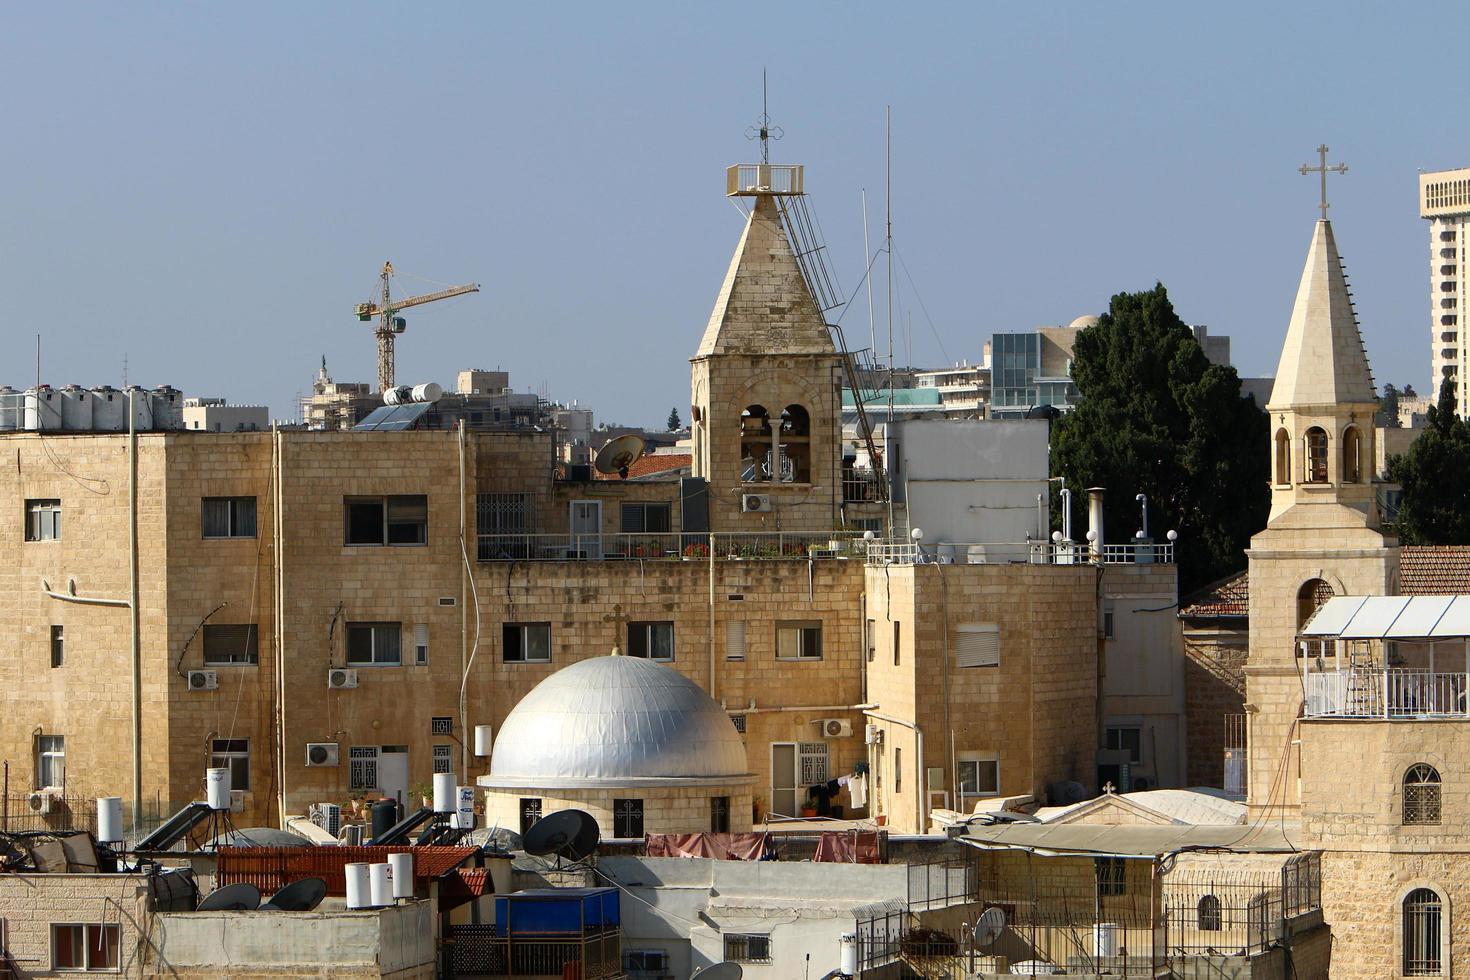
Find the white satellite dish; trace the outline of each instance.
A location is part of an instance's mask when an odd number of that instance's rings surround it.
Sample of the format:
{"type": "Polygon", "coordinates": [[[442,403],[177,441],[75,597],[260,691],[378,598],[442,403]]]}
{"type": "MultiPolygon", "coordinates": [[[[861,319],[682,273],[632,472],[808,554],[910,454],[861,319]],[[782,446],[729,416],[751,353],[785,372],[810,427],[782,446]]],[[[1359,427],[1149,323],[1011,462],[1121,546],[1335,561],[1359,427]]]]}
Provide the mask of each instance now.
{"type": "Polygon", "coordinates": [[[1003,909],[996,907],[992,907],[985,910],[973,928],[972,933],[973,940],[976,946],[983,947],[987,946],[995,941],[1006,926],[1006,918],[1003,909]]]}
{"type": "Polygon", "coordinates": [[[626,479],[626,470],[643,454],[646,444],[643,439],[630,433],[610,440],[600,448],[594,460],[594,467],[600,472],[610,474],[616,473],[626,479]]]}

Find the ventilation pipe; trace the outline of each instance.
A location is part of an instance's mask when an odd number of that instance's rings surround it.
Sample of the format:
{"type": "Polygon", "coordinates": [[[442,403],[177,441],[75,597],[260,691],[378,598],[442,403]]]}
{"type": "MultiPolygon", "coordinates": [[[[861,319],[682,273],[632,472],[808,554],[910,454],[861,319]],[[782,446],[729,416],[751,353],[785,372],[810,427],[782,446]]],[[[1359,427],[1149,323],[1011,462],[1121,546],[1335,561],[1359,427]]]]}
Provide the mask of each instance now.
{"type": "Polygon", "coordinates": [[[1062,540],[1069,543],[1073,540],[1072,531],[1072,520],[1071,493],[1070,489],[1063,487],[1060,491],[1062,510],[1062,540]]]}
{"type": "Polygon", "coordinates": [[[1089,515],[1089,538],[1095,561],[1101,562],[1105,543],[1104,526],[1104,489],[1100,487],[1087,488],[1089,515]]]}

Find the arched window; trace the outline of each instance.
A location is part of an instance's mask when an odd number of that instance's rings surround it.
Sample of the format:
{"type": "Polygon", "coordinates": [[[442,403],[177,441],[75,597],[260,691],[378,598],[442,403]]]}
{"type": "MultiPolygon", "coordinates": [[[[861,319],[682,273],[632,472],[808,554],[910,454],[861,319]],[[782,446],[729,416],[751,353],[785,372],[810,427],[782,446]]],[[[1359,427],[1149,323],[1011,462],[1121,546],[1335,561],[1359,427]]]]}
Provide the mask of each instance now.
{"type": "Polygon", "coordinates": [[[1361,457],[1362,441],[1359,429],[1355,426],[1349,426],[1344,430],[1342,442],[1342,483],[1359,483],[1362,478],[1362,468],[1361,457]]]}
{"type": "Polygon", "coordinates": [[[1334,591],[1328,583],[1321,579],[1310,579],[1299,588],[1297,605],[1298,609],[1298,629],[1305,625],[1314,613],[1334,595],[1334,591]]]}
{"type": "Polygon", "coordinates": [[[801,405],[793,404],[786,407],[781,416],[780,437],[780,451],[781,457],[780,478],[781,482],[809,483],[811,478],[810,471],[810,420],[808,411],[801,405]]]}
{"type": "Polygon", "coordinates": [[[1440,776],[1435,767],[1421,763],[1410,767],[1403,777],[1402,812],[1402,824],[1407,826],[1424,825],[1439,825],[1441,821],[1441,783],[1440,776]]]}
{"type": "Polygon", "coordinates": [[[1409,893],[1403,901],[1403,973],[1407,976],[1441,976],[1443,972],[1442,948],[1443,904],[1439,895],[1430,888],[1418,888],[1409,893]]]}
{"type": "Polygon", "coordinates": [[[1220,900],[1212,894],[1207,894],[1200,899],[1197,908],[1197,922],[1199,931],[1218,931],[1222,929],[1222,906],[1220,900]]]}
{"type": "Polygon", "coordinates": [[[769,414],[763,406],[751,405],[746,408],[740,417],[741,459],[742,482],[766,482],[772,480],[772,431],[769,414]]]}
{"type": "Polygon", "coordinates": [[[1275,438],[1275,482],[1279,485],[1287,485],[1291,484],[1290,435],[1284,427],[1277,430],[1275,438]]]}
{"type": "Polygon", "coordinates": [[[1328,483],[1328,436],[1322,428],[1314,426],[1307,430],[1304,437],[1305,451],[1305,463],[1304,480],[1309,483],[1328,483]]]}

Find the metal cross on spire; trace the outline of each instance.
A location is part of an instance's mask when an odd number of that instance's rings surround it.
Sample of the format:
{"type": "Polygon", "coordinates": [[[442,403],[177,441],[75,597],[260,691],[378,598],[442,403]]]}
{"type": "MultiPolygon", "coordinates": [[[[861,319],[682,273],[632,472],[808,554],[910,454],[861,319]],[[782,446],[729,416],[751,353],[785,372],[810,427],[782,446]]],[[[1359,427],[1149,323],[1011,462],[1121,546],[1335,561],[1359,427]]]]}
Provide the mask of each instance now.
{"type": "Polygon", "coordinates": [[[1314,173],[1320,174],[1321,185],[1319,206],[1321,213],[1321,220],[1327,220],[1327,210],[1329,206],[1327,196],[1327,173],[1347,174],[1348,170],[1347,165],[1342,163],[1329,166],[1327,162],[1327,154],[1329,149],[1326,144],[1321,144],[1317,149],[1319,156],[1319,166],[1313,167],[1303,164],[1298,171],[1303,175],[1314,173]]]}
{"type": "Polygon", "coordinates": [[[758,120],[758,124],[747,128],[746,133],[747,139],[759,139],[761,145],[762,163],[769,164],[769,140],[780,140],[784,135],[784,131],[780,126],[770,126],[770,118],[767,111],[767,94],[766,73],[763,69],[762,84],[762,113],[758,120]]]}

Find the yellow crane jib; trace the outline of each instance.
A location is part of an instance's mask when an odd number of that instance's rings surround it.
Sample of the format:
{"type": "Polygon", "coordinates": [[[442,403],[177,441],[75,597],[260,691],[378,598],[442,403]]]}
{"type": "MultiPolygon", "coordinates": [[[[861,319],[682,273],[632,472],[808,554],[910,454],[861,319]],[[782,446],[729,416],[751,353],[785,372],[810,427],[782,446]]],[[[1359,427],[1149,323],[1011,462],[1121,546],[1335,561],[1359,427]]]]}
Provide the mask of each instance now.
{"type": "Polygon", "coordinates": [[[390,278],[393,271],[391,263],[385,263],[381,273],[382,297],[380,302],[358,303],[355,309],[358,321],[369,322],[375,318],[380,321],[375,333],[378,343],[379,391],[385,391],[394,386],[394,337],[405,330],[406,321],[396,315],[399,311],[432,302],[480,291],[479,283],[466,284],[403,299],[393,299],[390,294],[390,278]]]}

